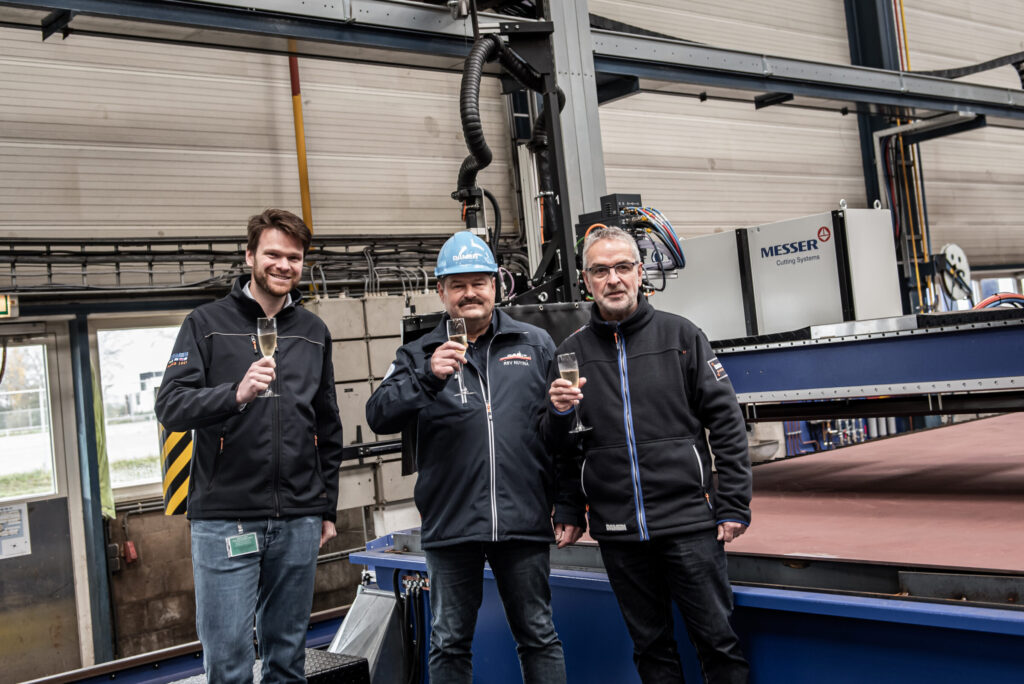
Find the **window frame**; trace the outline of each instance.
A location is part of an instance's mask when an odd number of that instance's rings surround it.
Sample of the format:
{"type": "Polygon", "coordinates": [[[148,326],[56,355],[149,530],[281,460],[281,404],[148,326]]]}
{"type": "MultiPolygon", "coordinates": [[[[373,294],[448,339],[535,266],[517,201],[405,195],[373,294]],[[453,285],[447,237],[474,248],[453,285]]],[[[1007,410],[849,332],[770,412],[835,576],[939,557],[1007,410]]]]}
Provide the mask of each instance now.
{"type": "MultiPolygon", "coordinates": [[[[99,331],[170,327],[180,327],[185,318],[192,310],[185,310],[153,312],[89,314],[88,319],[89,346],[91,363],[96,370],[99,378],[100,396],[93,398],[102,403],[102,369],[99,358],[98,335],[99,331]]],[[[118,486],[111,484],[115,505],[163,499],[163,491],[162,482],[158,482],[118,486]]]]}
{"type": "Polygon", "coordinates": [[[56,322],[40,321],[29,322],[20,321],[0,324],[0,338],[13,338],[18,346],[43,345],[45,357],[52,469],[54,488],[50,492],[25,495],[3,499],[1,505],[13,505],[73,496],[80,493],[80,487],[74,486],[81,480],[68,466],[69,455],[77,456],[77,445],[69,443],[67,437],[69,429],[72,436],[77,434],[74,409],[74,387],[71,378],[70,362],[62,372],[62,359],[70,360],[70,347],[66,327],[56,322]]]}

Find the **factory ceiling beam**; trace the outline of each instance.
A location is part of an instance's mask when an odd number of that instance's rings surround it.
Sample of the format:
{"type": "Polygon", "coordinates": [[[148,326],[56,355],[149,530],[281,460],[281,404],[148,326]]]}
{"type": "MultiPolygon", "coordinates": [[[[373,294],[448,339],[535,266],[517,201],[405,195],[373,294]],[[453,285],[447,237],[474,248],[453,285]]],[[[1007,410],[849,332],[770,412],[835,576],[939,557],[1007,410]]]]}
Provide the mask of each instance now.
{"type": "MultiPolygon", "coordinates": [[[[286,38],[297,39],[299,55],[460,70],[471,41],[467,22],[453,20],[446,6],[395,0],[339,0],[324,9],[280,0],[219,0],[215,3],[159,0],[0,0],[0,25],[40,29],[44,20],[56,11],[76,12],[68,27],[68,32],[197,44],[236,49],[288,53],[286,38]],[[291,9],[291,13],[267,9],[276,7],[291,9]]],[[[693,86],[694,96],[706,91],[714,98],[716,89],[746,92],[753,103],[754,94],[770,92],[792,93],[796,99],[784,106],[815,106],[831,100],[841,112],[852,102],[858,112],[887,112],[895,108],[918,109],[917,116],[956,111],[988,116],[989,125],[1024,127],[1024,91],[954,81],[939,77],[867,67],[827,64],[716,48],[665,38],[591,29],[595,76],[599,81],[619,76],[640,78],[643,90],[693,86]]],[[[483,13],[482,23],[531,20],[483,13]]]]}
{"type": "MultiPolygon", "coordinates": [[[[284,0],[263,0],[200,2],[161,0],[20,0],[0,2],[0,27],[41,29],[43,19],[61,11],[75,14],[64,30],[70,35],[76,34],[134,39],[385,64],[460,71],[473,39],[468,21],[453,19],[448,8],[397,0],[346,0],[309,8],[284,0]],[[294,50],[289,50],[288,39],[296,41],[294,50]]],[[[481,12],[480,17],[485,24],[505,21],[528,22],[532,20],[481,12]]]]}
{"type": "Polygon", "coordinates": [[[871,107],[895,107],[907,110],[917,108],[938,112],[958,111],[984,115],[1001,120],[1003,124],[1024,127],[1024,90],[955,82],[947,79],[904,72],[853,66],[827,64],[723,49],[668,39],[592,30],[595,68],[598,73],[639,77],[646,89],[650,82],[724,88],[760,93],[769,92],[791,93],[795,96],[854,103],[871,107]]]}

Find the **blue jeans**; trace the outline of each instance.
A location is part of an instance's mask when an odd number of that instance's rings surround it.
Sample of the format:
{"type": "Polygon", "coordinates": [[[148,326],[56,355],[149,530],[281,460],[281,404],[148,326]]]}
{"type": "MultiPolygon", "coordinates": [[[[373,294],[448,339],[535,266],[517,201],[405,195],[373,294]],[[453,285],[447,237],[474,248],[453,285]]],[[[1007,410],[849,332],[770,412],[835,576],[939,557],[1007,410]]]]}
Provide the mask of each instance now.
{"type": "Polygon", "coordinates": [[[280,682],[304,682],[305,641],[312,603],[317,555],[322,524],[320,515],[286,519],[224,520],[191,520],[192,557],[195,583],[198,634],[203,647],[205,673],[210,684],[252,682],[254,661],[253,634],[254,619],[262,667],[262,681],[268,684],[280,682]],[[259,552],[229,558],[225,539],[239,534],[239,525],[244,533],[256,533],[259,552]]]}
{"type": "Polygon", "coordinates": [[[553,625],[551,606],[549,544],[542,542],[491,542],[458,544],[424,551],[430,580],[430,604],[432,616],[429,662],[429,679],[432,684],[469,684],[472,680],[472,642],[482,597],[484,561],[489,561],[517,648],[524,682],[528,684],[565,684],[566,678],[563,651],[553,625]]]}
{"type": "Polygon", "coordinates": [[[644,684],[681,683],[684,679],[673,631],[671,601],[675,601],[684,619],[688,634],[698,655],[705,680],[713,683],[746,684],[749,676],[749,666],[742,653],[738,639],[729,622],[733,606],[732,592],[728,581],[726,558],[723,543],[716,540],[717,529],[641,542],[600,542],[600,549],[609,580],[634,643],[634,662],[644,684]]]}

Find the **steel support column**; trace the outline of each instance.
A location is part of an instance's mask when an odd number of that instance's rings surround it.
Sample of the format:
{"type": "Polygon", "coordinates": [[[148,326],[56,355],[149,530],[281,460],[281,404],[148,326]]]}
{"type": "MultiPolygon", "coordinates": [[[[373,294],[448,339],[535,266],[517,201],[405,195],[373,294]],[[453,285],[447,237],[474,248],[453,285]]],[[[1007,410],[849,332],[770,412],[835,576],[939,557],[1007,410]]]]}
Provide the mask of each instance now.
{"type": "MultiPolygon", "coordinates": [[[[846,20],[852,65],[899,71],[898,49],[895,38],[895,29],[891,12],[891,3],[886,0],[845,0],[846,20]]],[[[868,206],[880,199],[886,207],[888,203],[884,195],[879,196],[880,179],[876,170],[875,148],[873,135],[876,131],[891,125],[886,116],[857,113],[863,169],[868,206]]]]}
{"type": "Polygon", "coordinates": [[[87,316],[81,313],[69,322],[73,372],[75,412],[77,427],[82,503],[92,628],[94,662],[100,663],[112,660],[114,638],[111,614],[110,592],[106,564],[106,545],[103,528],[96,442],[94,402],[98,400],[93,394],[87,316]]]}
{"type": "Polygon", "coordinates": [[[606,185],[589,14],[586,0],[567,2],[560,0],[547,0],[546,14],[554,24],[554,38],[553,42],[556,82],[566,95],[566,104],[561,116],[562,134],[561,154],[564,160],[568,185],[563,190],[562,203],[567,202],[573,223],[565,227],[571,233],[575,220],[581,213],[598,210],[600,197],[606,194],[606,185]]]}

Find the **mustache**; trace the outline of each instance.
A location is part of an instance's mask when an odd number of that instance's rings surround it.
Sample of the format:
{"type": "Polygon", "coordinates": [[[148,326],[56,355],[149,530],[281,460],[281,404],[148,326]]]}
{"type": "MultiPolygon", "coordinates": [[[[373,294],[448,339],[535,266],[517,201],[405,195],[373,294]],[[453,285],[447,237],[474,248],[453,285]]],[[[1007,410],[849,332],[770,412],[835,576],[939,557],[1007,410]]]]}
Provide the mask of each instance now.
{"type": "Polygon", "coordinates": [[[465,306],[470,304],[474,304],[483,305],[483,301],[477,298],[473,297],[471,298],[466,298],[459,301],[457,305],[460,307],[465,306]]]}

